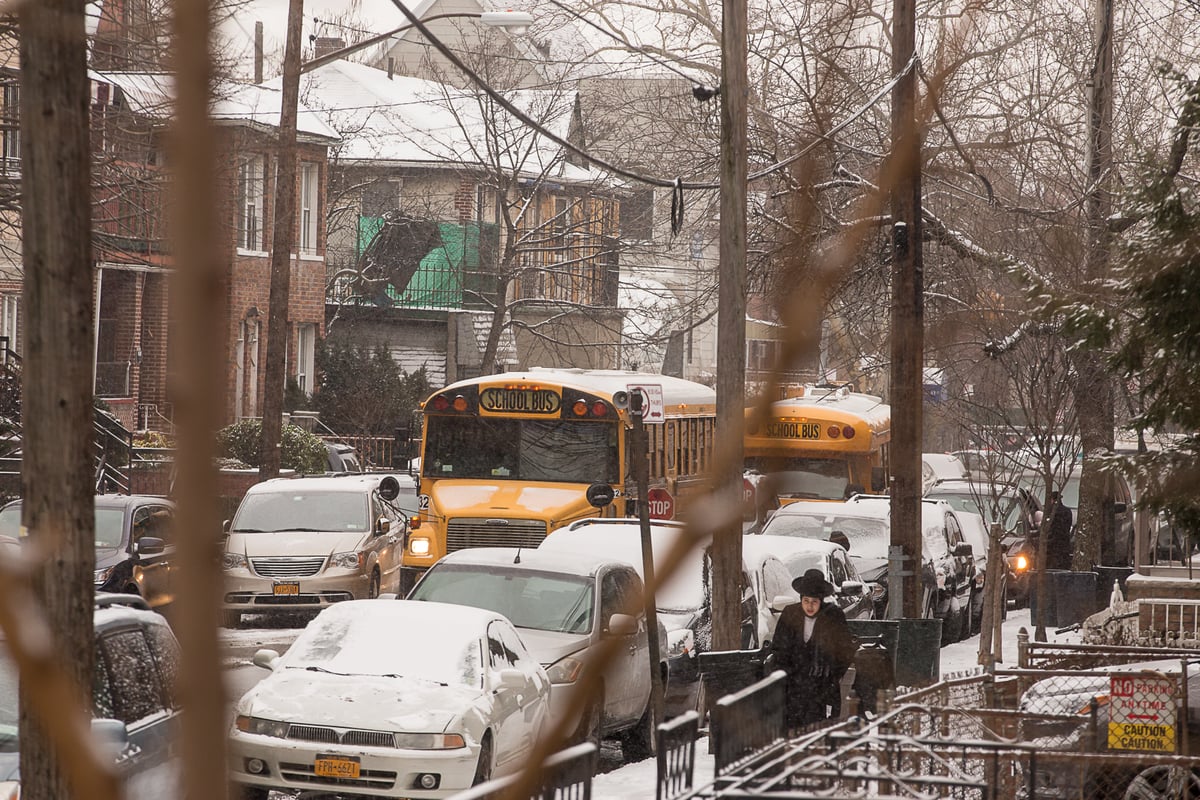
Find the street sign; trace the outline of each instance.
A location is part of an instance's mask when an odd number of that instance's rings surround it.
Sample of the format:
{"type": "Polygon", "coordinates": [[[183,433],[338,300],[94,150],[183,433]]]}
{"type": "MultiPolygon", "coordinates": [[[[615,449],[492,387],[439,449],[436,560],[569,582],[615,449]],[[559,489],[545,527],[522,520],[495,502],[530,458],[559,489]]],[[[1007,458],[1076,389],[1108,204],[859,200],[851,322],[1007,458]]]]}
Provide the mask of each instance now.
{"type": "Polygon", "coordinates": [[[743,477],[743,502],[746,507],[752,507],[755,499],[755,483],[746,477],[743,477]]]}
{"type": "Polygon", "coordinates": [[[642,392],[644,400],[643,422],[649,424],[659,424],[665,422],[665,410],[662,384],[630,384],[626,386],[629,393],[642,392]]]}
{"type": "Polygon", "coordinates": [[[1110,678],[1110,718],[1108,726],[1108,748],[1112,750],[1131,750],[1176,753],[1176,679],[1162,674],[1113,674],[1110,678]]]}
{"type": "Polygon", "coordinates": [[[650,519],[667,520],[674,519],[674,500],[672,494],[665,488],[658,487],[647,490],[646,501],[650,519]]]}

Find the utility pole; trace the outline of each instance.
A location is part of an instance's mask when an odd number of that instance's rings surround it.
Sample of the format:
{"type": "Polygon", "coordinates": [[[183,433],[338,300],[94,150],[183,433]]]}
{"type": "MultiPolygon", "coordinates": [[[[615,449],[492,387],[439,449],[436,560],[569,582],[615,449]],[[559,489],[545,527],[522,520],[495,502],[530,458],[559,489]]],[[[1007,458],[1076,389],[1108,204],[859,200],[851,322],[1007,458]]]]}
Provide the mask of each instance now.
{"type": "MultiPolygon", "coordinates": [[[[716,495],[724,498],[727,508],[741,508],[745,393],[746,191],[747,170],[746,85],[747,13],[745,0],[723,0],[721,115],[721,160],[717,375],[716,387],[717,423],[720,434],[717,464],[724,469],[714,476],[716,495]]],[[[719,650],[735,650],[741,647],[742,550],[740,521],[716,530],[712,547],[713,575],[713,648],[719,650]]]]}
{"type": "Polygon", "coordinates": [[[649,646],[649,666],[651,677],[652,734],[656,754],[658,750],[657,727],[663,721],[664,709],[664,689],[659,660],[660,648],[655,595],[653,589],[655,582],[651,528],[647,498],[649,481],[647,455],[647,440],[644,421],[645,399],[641,391],[631,391],[630,396],[630,414],[633,423],[631,442],[631,460],[638,497],[638,509],[643,571],[645,587],[644,607],[649,646]]]}
{"type": "Polygon", "coordinates": [[[905,71],[892,90],[892,174],[891,209],[893,219],[890,400],[893,409],[891,455],[891,544],[902,548],[904,560],[903,593],[900,610],[902,618],[915,619],[923,616],[921,512],[921,451],[923,412],[922,372],[923,364],[923,282],[921,204],[921,146],[916,114],[917,71],[909,66],[915,51],[915,0],[893,0],[893,76],[905,71]]]}
{"type": "MultiPolygon", "coordinates": [[[[1075,546],[1076,560],[1072,567],[1085,569],[1102,562],[1102,539],[1115,525],[1112,502],[1105,490],[1105,480],[1094,453],[1112,451],[1114,443],[1114,405],[1112,383],[1101,352],[1090,348],[1080,350],[1073,359],[1075,370],[1074,397],[1083,453],[1075,546]]],[[[1109,274],[1110,239],[1107,222],[1111,212],[1112,120],[1113,0],[1095,0],[1095,53],[1090,81],[1087,165],[1088,191],[1085,204],[1086,225],[1085,282],[1093,287],[1109,274]]]]}
{"type": "Polygon", "coordinates": [[[266,360],[263,404],[261,461],[259,475],[260,481],[276,477],[280,469],[283,402],[285,385],[291,262],[291,255],[295,238],[296,170],[297,149],[296,144],[297,113],[301,59],[301,33],[303,17],[303,0],[290,0],[282,82],[282,93],[277,153],[276,185],[272,244],[266,360]]]}

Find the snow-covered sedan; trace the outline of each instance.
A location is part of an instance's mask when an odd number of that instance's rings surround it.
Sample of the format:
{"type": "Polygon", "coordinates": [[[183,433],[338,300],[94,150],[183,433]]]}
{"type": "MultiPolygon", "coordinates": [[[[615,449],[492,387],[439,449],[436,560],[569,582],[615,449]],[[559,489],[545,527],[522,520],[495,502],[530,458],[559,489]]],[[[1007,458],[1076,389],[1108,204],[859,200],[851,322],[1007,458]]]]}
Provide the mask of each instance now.
{"type": "Polygon", "coordinates": [[[255,654],[254,663],[273,672],[238,701],[230,745],[230,773],[246,798],[266,799],[269,789],[331,791],[381,797],[442,798],[489,778],[518,771],[534,748],[549,712],[550,680],[508,620],[500,614],[472,607],[429,602],[363,600],[338,603],[321,612],[305,629],[283,657],[267,649],[255,654]]]}

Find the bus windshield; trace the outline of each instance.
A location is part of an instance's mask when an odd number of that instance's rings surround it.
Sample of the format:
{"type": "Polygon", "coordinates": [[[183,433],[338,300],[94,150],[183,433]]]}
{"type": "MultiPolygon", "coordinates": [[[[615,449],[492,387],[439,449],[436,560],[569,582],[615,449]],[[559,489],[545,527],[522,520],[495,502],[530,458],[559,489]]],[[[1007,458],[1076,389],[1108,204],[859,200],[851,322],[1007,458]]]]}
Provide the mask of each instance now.
{"type": "Polygon", "coordinates": [[[534,481],[588,483],[619,483],[618,424],[570,420],[537,420],[459,416],[429,416],[422,460],[422,475],[434,478],[499,479],[534,481]]]}
{"type": "Polygon", "coordinates": [[[778,497],[784,498],[842,500],[850,481],[847,462],[843,460],[816,458],[763,458],[746,458],[746,468],[768,475],[778,497]]]}

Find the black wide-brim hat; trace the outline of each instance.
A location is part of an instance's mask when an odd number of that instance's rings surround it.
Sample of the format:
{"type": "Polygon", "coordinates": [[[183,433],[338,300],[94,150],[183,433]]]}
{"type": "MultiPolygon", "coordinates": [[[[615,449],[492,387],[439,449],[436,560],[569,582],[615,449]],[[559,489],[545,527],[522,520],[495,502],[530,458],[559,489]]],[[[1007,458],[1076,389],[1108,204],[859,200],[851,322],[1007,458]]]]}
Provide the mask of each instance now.
{"type": "Polygon", "coordinates": [[[819,569],[813,568],[808,570],[801,576],[793,580],[792,587],[801,597],[823,598],[834,593],[834,586],[826,580],[824,573],[819,569]]]}

